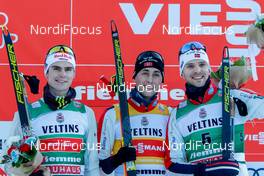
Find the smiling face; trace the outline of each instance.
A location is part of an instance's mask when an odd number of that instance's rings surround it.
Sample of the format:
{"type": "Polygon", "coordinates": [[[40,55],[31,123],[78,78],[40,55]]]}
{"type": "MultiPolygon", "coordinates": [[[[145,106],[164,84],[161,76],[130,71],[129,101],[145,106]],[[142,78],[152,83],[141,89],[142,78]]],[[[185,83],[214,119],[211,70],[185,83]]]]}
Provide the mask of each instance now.
{"type": "Polygon", "coordinates": [[[158,92],[162,83],[162,75],[160,71],[156,68],[152,67],[147,67],[149,68],[144,68],[138,72],[138,73],[135,78],[135,81],[137,89],[146,99],[152,98],[151,97],[158,92]]]}
{"type": "Polygon", "coordinates": [[[205,84],[210,74],[210,68],[206,61],[202,60],[193,60],[189,62],[184,66],[182,77],[186,80],[186,82],[196,87],[203,87],[205,84]]]}
{"type": "Polygon", "coordinates": [[[52,94],[55,96],[65,96],[67,93],[70,87],[75,76],[75,71],[72,64],[68,62],[64,61],[59,61],[61,62],[56,62],[51,65],[50,66],[48,71],[46,75],[47,82],[48,82],[51,94],[52,94]]]}

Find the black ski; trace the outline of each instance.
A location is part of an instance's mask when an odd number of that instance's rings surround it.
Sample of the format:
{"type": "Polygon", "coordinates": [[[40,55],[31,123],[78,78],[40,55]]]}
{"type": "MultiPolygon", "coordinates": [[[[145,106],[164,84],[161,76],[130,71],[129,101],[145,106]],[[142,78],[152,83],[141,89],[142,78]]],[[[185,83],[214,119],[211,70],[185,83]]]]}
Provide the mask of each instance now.
{"type": "Polygon", "coordinates": [[[25,139],[31,136],[32,136],[28,115],[27,106],[27,101],[25,88],[23,75],[18,71],[17,59],[15,54],[14,47],[10,34],[7,28],[3,26],[2,31],[7,51],[12,79],[15,93],[18,110],[22,131],[23,138],[25,139]]]}
{"type": "MultiPolygon", "coordinates": [[[[124,66],[121,55],[120,41],[119,40],[118,31],[115,23],[112,19],[111,24],[112,39],[114,52],[116,71],[116,81],[117,89],[119,100],[120,113],[121,117],[122,132],[123,142],[124,146],[132,146],[132,139],[130,121],[128,109],[127,95],[126,92],[124,69],[123,68],[124,66]]],[[[136,176],[136,170],[135,163],[136,162],[132,161],[130,162],[126,162],[125,167],[126,167],[127,175],[130,176],[136,176]]]]}
{"type": "Polygon", "coordinates": [[[232,147],[234,146],[231,146],[233,139],[233,120],[230,116],[231,112],[230,89],[230,65],[229,52],[228,47],[225,46],[223,50],[222,66],[221,70],[222,82],[222,128],[222,139],[223,159],[226,160],[233,159],[232,152],[232,147]]]}

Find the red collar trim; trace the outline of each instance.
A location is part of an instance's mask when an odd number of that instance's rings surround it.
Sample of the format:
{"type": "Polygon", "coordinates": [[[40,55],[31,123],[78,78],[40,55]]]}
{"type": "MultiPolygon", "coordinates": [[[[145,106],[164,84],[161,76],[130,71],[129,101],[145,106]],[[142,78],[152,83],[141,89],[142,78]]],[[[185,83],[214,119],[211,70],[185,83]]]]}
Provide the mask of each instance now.
{"type": "Polygon", "coordinates": [[[148,112],[154,109],[157,105],[157,99],[154,99],[147,107],[142,104],[140,104],[134,100],[130,97],[128,100],[129,105],[130,105],[135,109],[140,112],[148,112]]]}
{"type": "Polygon", "coordinates": [[[212,82],[209,87],[206,91],[204,97],[199,97],[199,100],[200,102],[197,101],[192,99],[189,99],[190,102],[196,105],[197,105],[201,104],[206,103],[211,100],[213,96],[217,93],[217,88],[212,82]]]}

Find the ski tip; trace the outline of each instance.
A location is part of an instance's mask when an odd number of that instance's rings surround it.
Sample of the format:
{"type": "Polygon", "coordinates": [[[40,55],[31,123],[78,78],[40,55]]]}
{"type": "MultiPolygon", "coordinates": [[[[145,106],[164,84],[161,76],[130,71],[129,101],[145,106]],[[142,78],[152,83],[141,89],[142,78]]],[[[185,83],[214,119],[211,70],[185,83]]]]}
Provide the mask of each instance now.
{"type": "Polygon", "coordinates": [[[229,50],[228,46],[224,46],[223,51],[223,57],[225,58],[229,58],[229,50]]]}
{"type": "Polygon", "coordinates": [[[111,20],[110,25],[111,23],[111,31],[114,32],[112,33],[117,32],[117,28],[116,24],[114,20],[111,20]]]}
{"type": "Polygon", "coordinates": [[[9,32],[7,26],[5,25],[0,25],[3,33],[6,37],[7,36],[9,32]]]}

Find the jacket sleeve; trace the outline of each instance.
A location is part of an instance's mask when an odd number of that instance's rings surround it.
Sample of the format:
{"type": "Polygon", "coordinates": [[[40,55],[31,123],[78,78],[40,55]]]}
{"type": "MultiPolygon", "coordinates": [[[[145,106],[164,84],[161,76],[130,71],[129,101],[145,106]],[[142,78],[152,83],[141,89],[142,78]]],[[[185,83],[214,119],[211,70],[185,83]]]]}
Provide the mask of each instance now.
{"type": "Polygon", "coordinates": [[[264,117],[264,96],[260,96],[254,93],[240,90],[235,89],[230,91],[231,96],[239,99],[246,104],[247,110],[247,115],[243,117],[240,117],[236,106],[236,111],[235,117],[238,117],[242,119],[239,119],[245,123],[248,120],[259,119],[263,119],[264,117]]]}
{"type": "Polygon", "coordinates": [[[98,152],[97,145],[98,147],[97,138],[97,126],[94,113],[93,110],[87,107],[86,108],[88,120],[88,125],[87,144],[86,146],[87,148],[85,152],[85,174],[83,175],[92,176],[99,176],[99,167],[98,152]]]}
{"type": "MultiPolygon", "coordinates": [[[[106,111],[102,118],[103,118],[101,126],[100,143],[99,159],[102,160],[109,158],[111,155],[115,139],[115,123],[116,115],[114,109],[115,108],[111,108],[106,111]]],[[[108,175],[105,173],[103,172],[101,168],[100,170],[100,174],[102,175],[108,175]]],[[[110,173],[112,174],[107,174],[111,176],[114,176],[114,172],[110,173]]]]}
{"type": "Polygon", "coordinates": [[[12,122],[11,127],[9,131],[9,136],[20,136],[22,139],[22,131],[21,129],[19,116],[18,112],[15,112],[14,117],[12,122]]]}
{"type": "Polygon", "coordinates": [[[171,113],[167,128],[166,142],[165,151],[166,152],[165,159],[165,165],[167,169],[167,175],[178,176],[193,176],[197,165],[188,163],[186,157],[185,147],[183,138],[177,127],[176,119],[176,115],[177,109],[174,109],[171,113]]]}

